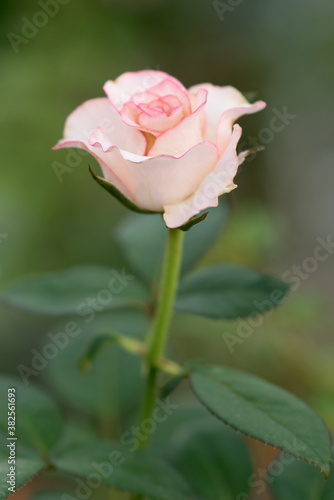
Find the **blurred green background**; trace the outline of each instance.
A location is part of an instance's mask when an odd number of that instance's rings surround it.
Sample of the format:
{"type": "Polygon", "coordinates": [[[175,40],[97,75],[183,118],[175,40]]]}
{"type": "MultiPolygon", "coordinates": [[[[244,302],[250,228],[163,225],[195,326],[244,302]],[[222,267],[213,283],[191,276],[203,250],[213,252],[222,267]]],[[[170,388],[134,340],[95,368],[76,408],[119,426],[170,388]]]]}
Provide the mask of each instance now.
{"type": "MultiPolygon", "coordinates": [[[[94,161],[86,157],[59,181],[54,170],[54,162],[64,163],[68,150],[52,152],[51,147],[61,138],[65,117],[84,100],[103,95],[102,86],[107,79],[114,79],[123,72],[144,69],[160,69],[177,77],[187,86],[207,81],[220,85],[234,85],[243,92],[268,103],[265,112],[242,119],[244,147],[250,147],[255,141],[267,148],[244,164],[237,179],[238,188],[230,197],[234,210],[229,225],[203,263],[226,261],[245,263],[280,276],[313,255],[317,238],[334,237],[334,169],[334,92],[334,3],[329,1],[295,0],[273,0],[212,2],[208,0],[68,0],[31,39],[13,43],[15,36],[24,36],[21,29],[42,9],[37,0],[1,0],[0,9],[0,124],[1,128],[0,167],[0,244],[1,286],[25,274],[93,262],[115,266],[121,265],[121,254],[113,239],[113,229],[126,214],[126,210],[93,183],[88,173],[88,161],[97,168],[94,161]],[[279,132],[271,130],[272,118],[285,110],[292,116],[279,132]]],[[[232,354],[227,348],[222,334],[235,331],[237,325],[182,316],[177,318],[173,327],[171,347],[177,359],[199,357],[236,366],[264,376],[300,395],[318,410],[330,425],[334,428],[333,367],[334,344],[332,331],[334,282],[332,273],[334,254],[301,280],[299,289],[292,293],[288,302],[267,318],[251,337],[232,354]]],[[[2,371],[15,373],[17,364],[29,361],[30,353],[54,324],[53,320],[17,312],[1,306],[0,358],[2,371]]]]}

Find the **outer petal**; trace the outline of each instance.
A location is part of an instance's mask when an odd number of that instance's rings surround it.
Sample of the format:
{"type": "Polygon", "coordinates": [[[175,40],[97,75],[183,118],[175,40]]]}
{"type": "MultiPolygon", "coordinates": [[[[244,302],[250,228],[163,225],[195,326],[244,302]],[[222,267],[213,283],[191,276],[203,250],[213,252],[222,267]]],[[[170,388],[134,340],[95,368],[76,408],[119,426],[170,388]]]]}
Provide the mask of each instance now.
{"type": "Polygon", "coordinates": [[[102,155],[104,162],[108,167],[107,171],[102,163],[103,174],[108,181],[108,171],[114,172],[123,182],[123,178],[132,195],[131,201],[141,208],[149,210],[162,212],[164,205],[175,204],[191,196],[214,168],[219,158],[217,147],[209,142],[203,142],[190,149],[184,156],[177,158],[166,155],[142,159],[141,157],[124,152],[113,146],[102,155]]]}
{"type": "MultiPolygon", "coordinates": [[[[98,148],[102,149],[103,153],[107,153],[113,150],[115,147],[108,137],[101,128],[97,128],[92,134],[89,140],[90,147],[98,148]]],[[[133,162],[138,163],[145,161],[152,157],[141,155],[139,155],[117,148],[125,159],[129,159],[133,162]]]]}
{"type": "Polygon", "coordinates": [[[92,154],[96,159],[100,165],[104,175],[105,180],[106,180],[112,184],[123,194],[130,200],[134,203],[134,197],[133,193],[131,189],[131,177],[129,176],[129,172],[123,172],[118,176],[116,172],[108,165],[107,160],[101,148],[89,146],[84,142],[79,140],[63,140],[58,143],[53,149],[69,148],[77,148],[85,150],[92,154]]]}
{"type": "Polygon", "coordinates": [[[89,139],[92,133],[97,130],[107,138],[109,146],[117,144],[120,147],[139,154],[144,154],[146,147],[146,139],[140,132],[124,124],[118,113],[112,106],[107,98],[89,100],[74,111],[68,118],[65,125],[64,135],[64,139],[57,144],[54,149],[73,147],[84,149],[91,153],[99,162],[103,170],[107,180],[115,185],[124,195],[133,201],[133,196],[130,188],[132,179],[128,177],[128,172],[124,172],[116,173],[106,164],[104,154],[100,147],[94,147],[90,144],[89,139]]]}
{"type": "Polygon", "coordinates": [[[166,79],[171,79],[181,85],[183,85],[176,79],[164,72],[153,70],[143,70],[145,71],[129,72],[124,73],[114,81],[108,81],[104,86],[104,90],[109,99],[116,108],[120,111],[125,103],[129,101],[132,95],[145,92],[166,79]]]}
{"type": "Polygon", "coordinates": [[[244,114],[254,113],[264,108],[267,105],[261,100],[251,105],[247,100],[238,90],[231,86],[226,86],[222,87],[213,85],[209,83],[205,83],[193,86],[189,90],[190,93],[195,93],[202,89],[206,89],[208,92],[207,103],[205,107],[206,119],[205,139],[215,142],[219,147],[221,154],[230,141],[231,129],[234,121],[244,114]]]}
{"type": "Polygon", "coordinates": [[[135,195],[138,206],[145,206],[148,201],[150,202],[149,208],[153,206],[157,210],[162,211],[165,205],[177,203],[192,195],[197,189],[206,177],[214,168],[218,159],[218,152],[216,147],[212,144],[208,142],[202,142],[191,149],[184,155],[178,158],[171,156],[159,156],[152,158],[141,164],[137,165],[136,172],[138,172],[138,183],[142,181],[142,188],[137,189],[135,195]]]}
{"type": "Polygon", "coordinates": [[[100,98],[87,101],[70,114],[65,125],[64,136],[64,140],[82,141],[89,146],[89,139],[93,131],[100,128],[108,138],[111,144],[116,145],[120,148],[140,155],[145,153],[146,145],[146,140],[144,135],[137,130],[124,124],[115,108],[111,105],[107,98],[100,98]]]}
{"type": "Polygon", "coordinates": [[[226,150],[220,158],[217,164],[211,173],[206,177],[193,195],[184,201],[178,204],[168,205],[164,205],[164,219],[168,227],[174,228],[182,225],[187,222],[190,218],[207,208],[218,206],[218,198],[221,194],[229,192],[237,187],[233,181],[234,177],[237,173],[238,167],[243,161],[243,157],[238,157],[236,153],[236,147],[241,136],[242,130],[239,125],[235,124],[230,142],[226,150]]]}
{"type": "Polygon", "coordinates": [[[216,143],[218,147],[220,154],[224,152],[230,141],[232,127],[234,122],[240,117],[246,114],[251,114],[260,111],[266,107],[266,105],[263,101],[259,101],[255,103],[233,108],[224,112],[221,117],[218,126],[216,143]]]}

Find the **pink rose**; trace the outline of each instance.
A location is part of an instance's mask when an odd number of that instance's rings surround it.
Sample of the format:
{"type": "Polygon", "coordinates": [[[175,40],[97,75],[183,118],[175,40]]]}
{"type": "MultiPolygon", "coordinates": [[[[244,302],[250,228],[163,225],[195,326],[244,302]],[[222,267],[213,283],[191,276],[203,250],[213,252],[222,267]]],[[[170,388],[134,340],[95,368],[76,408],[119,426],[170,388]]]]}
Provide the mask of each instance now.
{"type": "Polygon", "coordinates": [[[63,139],[53,148],[76,147],[89,151],[97,160],[102,168],[104,179],[141,210],[162,213],[167,226],[173,228],[181,226],[205,208],[218,206],[218,198],[221,194],[229,192],[236,187],[233,180],[247,152],[236,155],[236,148],[242,132],[241,127],[233,124],[242,115],[257,112],[266,106],[261,100],[251,105],[241,93],[232,87],[220,87],[207,83],[194,86],[187,90],[177,79],[161,71],[146,70],[137,72],[124,73],[114,81],[108,81],[104,87],[107,97],[87,101],[73,112],[67,119],[63,139]]]}

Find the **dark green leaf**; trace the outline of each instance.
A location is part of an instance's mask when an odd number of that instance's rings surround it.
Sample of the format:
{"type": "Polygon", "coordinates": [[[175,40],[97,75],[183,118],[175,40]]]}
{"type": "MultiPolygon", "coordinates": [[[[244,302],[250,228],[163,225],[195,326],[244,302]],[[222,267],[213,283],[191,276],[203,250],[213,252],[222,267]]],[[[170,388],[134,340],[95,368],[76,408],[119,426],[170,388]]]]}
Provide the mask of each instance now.
{"type": "Polygon", "coordinates": [[[232,369],[218,366],[205,366],[195,369],[190,378],[192,390],[203,405],[213,414],[227,424],[246,435],[254,438],[309,462],[319,467],[324,475],[328,475],[330,468],[330,454],[331,438],[329,432],[321,418],[303,402],[284,390],[250,374],[232,369]]]}
{"type": "MultiPolygon", "coordinates": [[[[117,240],[124,254],[127,261],[134,271],[150,283],[158,277],[163,257],[167,231],[166,226],[161,216],[157,215],[156,216],[148,217],[141,215],[132,215],[123,222],[118,229],[117,234],[117,240]]],[[[184,273],[191,269],[206,252],[214,242],[227,223],[229,216],[229,210],[227,202],[222,201],[219,207],[213,209],[209,209],[207,218],[204,222],[193,227],[185,236],[185,243],[182,267],[182,272],[184,273]]]]}
{"type": "Polygon", "coordinates": [[[326,482],[316,469],[303,462],[295,461],[290,463],[283,457],[278,457],[275,461],[270,464],[266,476],[266,480],[268,487],[272,494],[273,500],[333,500],[334,496],[334,476],[333,471],[329,476],[326,482]]]}
{"type": "Polygon", "coordinates": [[[118,490],[127,491],[154,500],[192,500],[192,496],[188,485],[181,475],[166,462],[159,458],[145,453],[127,451],[124,446],[117,443],[109,443],[105,442],[92,445],[86,445],[65,450],[53,457],[52,461],[57,468],[85,478],[94,472],[100,481],[118,490]]]}
{"type": "Polygon", "coordinates": [[[242,437],[231,429],[223,425],[211,416],[202,408],[181,407],[175,411],[157,432],[160,436],[154,436],[154,444],[161,450],[167,451],[169,459],[177,470],[185,477],[198,498],[206,500],[233,500],[241,498],[241,494],[247,495],[249,491],[249,479],[253,471],[251,458],[246,445],[242,437]],[[165,438],[161,441],[161,433],[165,438]]]}
{"type": "MultiPolygon", "coordinates": [[[[93,336],[98,332],[109,329],[115,330],[138,339],[143,339],[148,328],[148,321],[146,316],[138,311],[131,311],[121,310],[98,315],[90,324],[80,323],[80,334],[74,338],[70,338],[66,349],[60,350],[57,357],[50,361],[46,372],[50,382],[69,403],[75,407],[90,414],[106,419],[106,425],[113,425],[111,416],[115,416],[121,411],[130,411],[137,402],[141,392],[142,379],[140,375],[141,359],[131,355],[115,344],[108,345],[97,355],[89,373],[83,373],[79,369],[79,361],[85,354],[91,344],[93,336]]],[[[65,325],[61,325],[56,331],[63,331],[65,325]]]]}
{"type": "Polygon", "coordinates": [[[68,448],[74,446],[78,446],[84,444],[91,444],[95,442],[99,439],[99,433],[97,429],[91,426],[89,426],[77,421],[72,421],[65,423],[62,434],[60,439],[53,448],[53,453],[57,453],[57,451],[68,448]]]}
{"type": "Polygon", "coordinates": [[[253,471],[251,458],[246,445],[239,436],[233,430],[210,421],[198,425],[190,422],[183,429],[179,429],[179,438],[173,454],[173,463],[175,467],[187,480],[199,498],[207,500],[234,500],[241,494],[249,494],[249,488],[248,481],[253,471]]]}
{"type": "Polygon", "coordinates": [[[149,217],[142,215],[137,215],[133,214],[124,220],[117,229],[116,234],[116,240],[120,247],[124,257],[135,273],[142,277],[149,283],[158,275],[162,262],[167,231],[166,226],[161,216],[157,215],[149,217]]]}
{"type": "Polygon", "coordinates": [[[110,194],[123,204],[127,208],[134,212],[148,214],[153,214],[158,213],[147,210],[142,209],[136,205],[132,202],[125,196],[113,185],[108,182],[104,179],[95,175],[91,168],[89,166],[89,171],[94,180],[110,194]]]}
{"type": "Polygon", "coordinates": [[[20,443],[25,444],[43,453],[47,452],[57,441],[61,435],[63,423],[60,411],[56,403],[48,394],[36,387],[30,386],[24,386],[18,379],[7,377],[0,377],[0,399],[2,403],[0,406],[0,428],[3,432],[7,432],[7,413],[8,411],[6,402],[8,397],[8,388],[15,388],[16,392],[16,435],[17,439],[20,443]]]}
{"type": "Polygon", "coordinates": [[[288,284],[254,270],[233,265],[211,267],[200,270],[187,277],[181,282],[175,306],[177,311],[200,315],[217,319],[234,319],[251,315],[265,314],[281,303],[289,289],[288,284]]]}
{"type": "Polygon", "coordinates": [[[92,311],[99,311],[107,309],[134,306],[149,300],[148,293],[146,289],[135,277],[124,270],[117,270],[101,266],[84,266],[72,268],[58,272],[46,273],[29,277],[0,292],[0,300],[12,306],[37,313],[59,315],[76,313],[80,315],[90,315],[92,311]]]}

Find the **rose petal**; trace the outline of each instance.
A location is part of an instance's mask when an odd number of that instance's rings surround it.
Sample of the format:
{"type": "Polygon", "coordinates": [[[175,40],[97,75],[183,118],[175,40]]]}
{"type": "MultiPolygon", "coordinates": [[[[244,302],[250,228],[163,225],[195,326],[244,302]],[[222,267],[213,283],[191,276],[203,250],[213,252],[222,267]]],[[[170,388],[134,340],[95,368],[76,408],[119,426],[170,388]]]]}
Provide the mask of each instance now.
{"type": "Polygon", "coordinates": [[[165,79],[172,78],[166,73],[160,71],[150,70],[142,70],[144,71],[132,72],[128,72],[124,73],[114,81],[107,81],[104,86],[104,90],[109,99],[116,108],[120,111],[125,103],[129,101],[134,94],[139,94],[147,91],[165,79]]]}
{"type": "Polygon", "coordinates": [[[220,152],[222,153],[229,143],[233,122],[241,116],[245,114],[254,113],[263,109],[266,105],[264,102],[260,101],[251,105],[247,100],[238,90],[233,87],[229,86],[220,87],[207,83],[192,86],[189,91],[192,95],[202,89],[206,89],[208,93],[207,99],[207,103],[205,107],[206,121],[205,139],[209,140],[219,145],[220,152]]]}
{"type": "Polygon", "coordinates": [[[180,122],[183,118],[191,113],[191,103],[188,91],[185,88],[178,80],[166,74],[164,79],[158,83],[141,92],[136,91],[131,93],[131,87],[129,90],[129,82],[133,83],[132,90],[138,87],[138,81],[140,81],[143,88],[150,82],[157,76],[157,82],[162,75],[161,72],[138,72],[141,74],[126,74],[126,79],[122,74],[122,80],[114,82],[106,82],[104,89],[113,104],[119,111],[124,122],[131,126],[135,127],[155,135],[159,135],[160,133],[172,128],[180,122]],[[161,99],[162,101],[170,104],[174,101],[171,113],[162,112],[160,113],[154,113],[150,105],[161,99]],[[122,86],[126,88],[128,93],[120,93],[122,86]],[[137,87],[133,86],[136,81],[137,87]]]}
{"type": "Polygon", "coordinates": [[[109,140],[111,144],[116,145],[120,148],[141,155],[145,153],[146,145],[146,141],[145,137],[142,133],[135,129],[126,125],[121,119],[118,112],[113,107],[107,98],[100,98],[87,101],[70,114],[66,121],[64,133],[64,140],[77,141],[81,141],[90,146],[89,139],[94,130],[100,129],[109,140]]]}
{"type": "Polygon", "coordinates": [[[218,126],[216,143],[218,148],[221,155],[229,144],[232,127],[234,122],[240,117],[247,114],[252,114],[262,110],[267,106],[263,101],[258,101],[255,103],[233,108],[224,112],[221,117],[218,126]]]}
{"type": "Polygon", "coordinates": [[[161,97],[157,94],[155,94],[149,91],[142,93],[138,93],[131,96],[131,102],[132,102],[137,105],[142,104],[148,104],[155,100],[159,99],[161,97]]]}
{"type": "Polygon", "coordinates": [[[184,155],[178,158],[166,155],[153,157],[139,164],[131,165],[135,178],[135,199],[138,206],[152,210],[163,211],[164,205],[178,203],[192,195],[203,181],[216,165],[219,157],[217,147],[208,142],[202,142],[191,149],[184,155]]]}
{"type": "Polygon", "coordinates": [[[114,184],[109,172],[117,176],[126,187],[131,195],[130,199],[139,207],[148,210],[162,212],[165,204],[172,204],[180,202],[194,193],[206,176],[210,173],[217,163],[218,159],[218,152],[217,147],[208,142],[203,142],[193,148],[180,158],[165,155],[152,158],[146,158],[142,161],[135,155],[130,155],[113,146],[110,151],[103,153],[102,159],[98,158],[106,180],[114,184]]]}
{"type": "Polygon", "coordinates": [[[185,116],[191,113],[191,104],[190,100],[189,93],[185,87],[176,79],[169,76],[161,82],[150,89],[150,92],[157,94],[161,97],[171,95],[176,96],[181,103],[182,104],[185,116]]]}
{"type": "Polygon", "coordinates": [[[105,163],[105,156],[101,147],[95,147],[89,143],[89,139],[94,131],[100,138],[108,142],[108,148],[116,143],[120,147],[141,155],[145,153],[146,145],[146,140],[142,133],[124,124],[116,110],[112,106],[107,98],[89,100],[75,110],[68,118],[65,125],[64,138],[53,149],[68,148],[78,148],[86,150],[92,154],[98,161],[104,173],[106,179],[113,184],[126,196],[132,200],[131,183],[131,178],[129,178],[129,172],[115,172],[105,163]]]}
{"type": "Polygon", "coordinates": [[[182,106],[173,109],[173,111],[168,115],[162,112],[153,116],[143,111],[139,115],[138,119],[141,130],[144,130],[153,134],[159,134],[176,126],[183,119],[184,115],[183,111],[182,106]]]}
{"type": "MultiPolygon", "coordinates": [[[[103,130],[99,128],[94,131],[91,135],[89,142],[92,147],[101,148],[104,153],[107,153],[111,151],[115,148],[115,145],[111,142],[106,134],[104,134],[103,130]]],[[[138,155],[118,148],[124,158],[129,159],[134,162],[139,163],[146,160],[151,157],[142,155],[138,155]]]]}
{"type": "Polygon", "coordinates": [[[203,101],[194,113],[185,118],[177,125],[173,128],[164,132],[159,136],[157,138],[149,152],[151,156],[162,154],[167,154],[175,156],[180,156],[190,149],[204,140],[203,136],[203,132],[205,121],[204,106],[206,101],[203,101]]]}
{"type": "Polygon", "coordinates": [[[65,148],[77,148],[85,150],[92,154],[98,162],[103,172],[105,180],[106,180],[112,184],[123,194],[130,200],[134,202],[134,197],[133,193],[130,188],[131,184],[131,173],[127,171],[117,172],[120,174],[119,178],[117,174],[106,162],[107,159],[101,148],[93,147],[84,142],[80,140],[63,140],[53,147],[54,150],[65,148]]]}
{"type": "Polygon", "coordinates": [[[204,83],[190,87],[189,91],[192,95],[203,89],[207,90],[208,94],[205,109],[207,121],[206,127],[205,138],[211,141],[215,142],[217,133],[218,124],[222,114],[227,110],[236,107],[237,107],[249,104],[244,96],[236,89],[230,86],[224,86],[222,87],[213,85],[209,83],[204,83]]]}
{"type": "Polygon", "coordinates": [[[138,122],[139,116],[141,112],[139,105],[131,101],[130,101],[126,103],[125,103],[120,112],[120,115],[124,123],[125,123],[130,126],[140,129],[138,122]]]}
{"type": "Polygon", "coordinates": [[[163,112],[153,114],[145,113],[145,106],[141,107],[130,100],[123,107],[120,113],[123,121],[130,126],[134,127],[142,131],[148,132],[156,136],[168,129],[173,127],[181,121],[184,115],[182,106],[180,105],[172,111],[172,113],[168,116],[163,112]]]}
{"type": "Polygon", "coordinates": [[[189,91],[189,96],[191,104],[191,111],[194,112],[201,106],[207,102],[208,91],[204,88],[200,88],[197,93],[190,93],[189,91]]]}
{"type": "Polygon", "coordinates": [[[163,153],[179,156],[184,154],[187,150],[204,140],[205,114],[204,109],[207,97],[207,91],[202,89],[197,93],[190,96],[193,113],[184,119],[174,128],[166,131],[158,137],[149,152],[150,155],[165,154],[163,153]]]}
{"type": "Polygon", "coordinates": [[[238,142],[241,136],[242,130],[239,125],[235,125],[232,134],[230,142],[226,150],[220,158],[217,164],[210,174],[205,178],[193,195],[181,203],[164,206],[164,219],[168,227],[172,228],[179,227],[186,223],[190,218],[196,215],[204,209],[217,206],[219,202],[218,198],[221,194],[229,192],[236,187],[233,181],[242,159],[237,156],[236,149],[238,142]]]}

